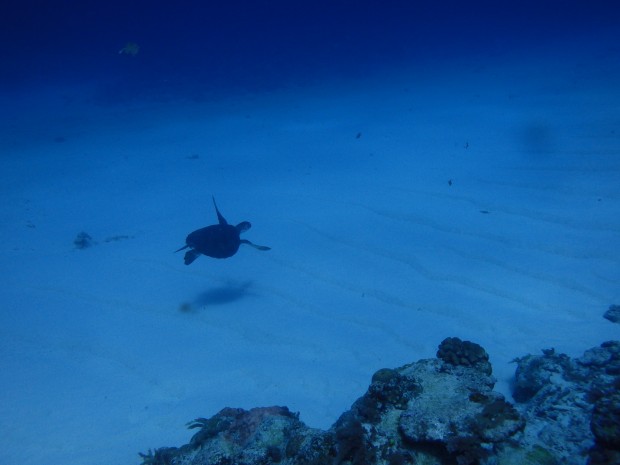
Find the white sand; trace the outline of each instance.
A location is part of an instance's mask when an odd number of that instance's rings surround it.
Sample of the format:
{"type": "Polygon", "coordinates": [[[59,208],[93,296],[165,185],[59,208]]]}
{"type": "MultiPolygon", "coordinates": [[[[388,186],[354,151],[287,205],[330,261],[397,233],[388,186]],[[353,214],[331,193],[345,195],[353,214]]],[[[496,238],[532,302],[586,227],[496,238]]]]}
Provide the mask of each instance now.
{"type": "Polygon", "coordinates": [[[508,395],[514,357],[552,347],[572,355],[620,335],[620,327],[601,318],[608,305],[620,302],[620,76],[617,58],[603,48],[598,56],[553,55],[456,64],[425,71],[414,69],[355,82],[332,82],[204,103],[166,103],[109,108],[89,103],[89,90],[50,89],[2,98],[13,109],[2,117],[1,189],[0,384],[0,463],[7,465],[139,463],[137,451],[186,443],[192,435],[183,425],[193,418],[212,415],[224,407],[287,405],[312,427],[327,427],[364,392],[374,371],[433,356],[442,338],[456,336],[480,343],[490,354],[498,389],[508,395]],[[244,246],[234,258],[219,261],[203,257],[187,267],[176,250],[190,231],[216,222],[210,195],[214,194],[228,222],[252,221],[247,239],[273,247],[266,253],[244,246]],[[72,241],[80,231],[87,231],[98,244],[86,250],[75,250],[72,241]]]}

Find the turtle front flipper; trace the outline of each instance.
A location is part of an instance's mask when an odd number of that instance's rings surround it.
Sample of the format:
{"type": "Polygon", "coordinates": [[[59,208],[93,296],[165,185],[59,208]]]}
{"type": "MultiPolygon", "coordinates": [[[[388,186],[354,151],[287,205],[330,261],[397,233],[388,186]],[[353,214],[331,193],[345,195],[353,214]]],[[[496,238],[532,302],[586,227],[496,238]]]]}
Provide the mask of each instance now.
{"type": "Polygon", "coordinates": [[[201,255],[200,253],[193,249],[192,249],[185,253],[184,260],[185,265],[189,265],[190,264],[197,258],[201,255]]]}
{"type": "Polygon", "coordinates": [[[259,250],[264,251],[271,250],[271,248],[267,246],[263,246],[255,244],[245,239],[241,239],[240,242],[241,243],[249,245],[259,250]]]}
{"type": "Polygon", "coordinates": [[[227,225],[227,221],[225,219],[221,214],[216,204],[214,196],[212,196],[213,203],[215,208],[218,219],[218,223],[221,225],[227,225]]]}

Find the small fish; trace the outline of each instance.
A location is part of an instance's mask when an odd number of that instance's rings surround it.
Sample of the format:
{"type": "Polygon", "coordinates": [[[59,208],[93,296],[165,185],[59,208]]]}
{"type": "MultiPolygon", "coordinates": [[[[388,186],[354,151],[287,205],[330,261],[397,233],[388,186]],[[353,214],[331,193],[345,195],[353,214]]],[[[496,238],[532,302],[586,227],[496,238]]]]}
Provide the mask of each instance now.
{"type": "Polygon", "coordinates": [[[139,53],[140,47],[137,43],[133,42],[127,42],[124,47],[120,49],[118,53],[121,54],[125,54],[131,56],[135,56],[139,53]]]}

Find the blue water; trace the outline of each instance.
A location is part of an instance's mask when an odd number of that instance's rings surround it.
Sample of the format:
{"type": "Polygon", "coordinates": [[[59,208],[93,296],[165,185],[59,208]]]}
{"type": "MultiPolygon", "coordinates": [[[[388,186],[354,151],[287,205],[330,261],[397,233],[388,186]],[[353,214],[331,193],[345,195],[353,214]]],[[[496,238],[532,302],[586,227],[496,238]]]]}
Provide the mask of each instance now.
{"type": "Polygon", "coordinates": [[[0,188],[2,203],[0,270],[6,281],[0,285],[0,393],[0,463],[8,465],[135,463],[137,451],[186,442],[185,422],[197,416],[209,417],[223,407],[286,404],[312,426],[327,427],[364,392],[373,371],[432,356],[443,338],[456,335],[482,344],[491,356],[500,387],[507,395],[516,357],[552,346],[573,356],[616,335],[618,327],[601,318],[608,305],[619,304],[618,189],[620,127],[620,1],[239,1],[3,1],[0,7],[0,188]],[[189,232],[215,222],[211,194],[231,223],[252,221],[246,238],[273,247],[268,253],[245,247],[236,257],[218,262],[203,257],[187,268],[178,250],[189,232]],[[73,240],[84,230],[97,244],[86,250],[76,250],[73,240]]]}
{"type": "Polygon", "coordinates": [[[489,63],[511,52],[528,53],[549,44],[561,47],[562,40],[601,41],[611,47],[617,47],[620,6],[612,1],[562,1],[466,2],[455,0],[434,2],[404,1],[229,1],[213,2],[183,1],[174,3],[150,1],[118,2],[27,1],[10,0],[3,2],[0,18],[0,82],[5,90],[54,83],[98,82],[98,98],[105,102],[144,98],[212,98],[241,89],[253,91],[339,78],[353,79],[412,64],[422,69],[444,66],[451,61],[483,58],[489,63]],[[119,54],[119,50],[130,41],[141,47],[135,56],[119,54]]]}

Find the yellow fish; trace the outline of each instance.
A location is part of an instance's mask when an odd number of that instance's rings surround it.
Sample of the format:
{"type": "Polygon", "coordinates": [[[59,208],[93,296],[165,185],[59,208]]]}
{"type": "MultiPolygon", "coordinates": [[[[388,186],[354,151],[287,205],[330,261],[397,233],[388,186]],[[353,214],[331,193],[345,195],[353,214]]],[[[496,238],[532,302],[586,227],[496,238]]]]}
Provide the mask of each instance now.
{"type": "Polygon", "coordinates": [[[132,56],[136,56],[139,51],[140,47],[137,43],[133,42],[127,42],[123,48],[119,50],[119,54],[124,54],[132,56]]]}

